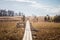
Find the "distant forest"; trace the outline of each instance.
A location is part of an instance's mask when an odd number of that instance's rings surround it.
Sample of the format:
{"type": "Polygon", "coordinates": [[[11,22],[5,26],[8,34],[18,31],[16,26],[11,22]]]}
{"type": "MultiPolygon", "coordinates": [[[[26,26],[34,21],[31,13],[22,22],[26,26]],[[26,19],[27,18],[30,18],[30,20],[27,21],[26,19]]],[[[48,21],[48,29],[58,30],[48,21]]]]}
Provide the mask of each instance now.
{"type": "Polygon", "coordinates": [[[60,22],[60,15],[53,16],[55,17],[53,18],[48,15],[46,17],[45,15],[45,19],[44,17],[45,21],[52,22],[60,22]]]}
{"type": "Polygon", "coordinates": [[[20,12],[18,13],[13,12],[15,11],[9,10],[7,12],[7,10],[0,9],[0,16],[24,16],[24,14],[20,12]]]}

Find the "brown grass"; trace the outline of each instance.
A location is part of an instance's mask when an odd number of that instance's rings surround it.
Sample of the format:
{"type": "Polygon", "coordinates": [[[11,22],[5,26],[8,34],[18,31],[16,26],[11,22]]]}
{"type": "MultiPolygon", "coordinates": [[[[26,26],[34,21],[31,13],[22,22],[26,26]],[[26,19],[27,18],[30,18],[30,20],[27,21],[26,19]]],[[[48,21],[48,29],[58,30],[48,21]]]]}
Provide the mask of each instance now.
{"type": "Polygon", "coordinates": [[[14,22],[14,20],[9,20],[5,21],[7,20],[1,21],[0,22],[0,40],[22,40],[24,32],[24,28],[23,30],[22,27],[20,25],[21,28],[17,28],[16,24],[17,26],[17,22],[18,23],[23,20],[20,20],[20,19],[16,21],[16,18],[14,22]]]}
{"type": "Polygon", "coordinates": [[[32,27],[38,30],[37,32],[35,31],[33,32],[32,30],[33,40],[60,40],[60,23],[48,22],[30,22],[32,23],[32,27]],[[34,38],[35,35],[36,38],[34,38]]]}
{"type": "Polygon", "coordinates": [[[32,22],[32,26],[39,29],[40,28],[60,28],[60,23],[48,22],[32,22]]]}

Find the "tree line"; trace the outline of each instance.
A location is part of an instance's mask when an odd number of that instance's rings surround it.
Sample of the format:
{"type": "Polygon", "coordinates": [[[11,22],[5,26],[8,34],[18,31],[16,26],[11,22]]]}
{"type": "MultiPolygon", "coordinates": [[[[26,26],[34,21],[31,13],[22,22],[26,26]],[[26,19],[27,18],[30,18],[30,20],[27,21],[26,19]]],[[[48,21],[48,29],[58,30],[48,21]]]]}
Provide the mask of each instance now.
{"type": "Polygon", "coordinates": [[[52,22],[60,22],[60,15],[56,15],[53,17],[52,17],[48,15],[47,14],[44,18],[45,21],[52,22]]]}
{"type": "Polygon", "coordinates": [[[24,14],[20,12],[18,13],[13,12],[15,11],[9,10],[7,11],[2,9],[0,11],[0,16],[24,16],[24,14]]]}
{"type": "MultiPolygon", "coordinates": [[[[51,16],[47,15],[45,16],[43,17],[45,18],[43,18],[45,22],[60,22],[60,15],[51,16]]],[[[36,16],[32,16],[35,18],[33,18],[34,22],[38,22],[39,20],[40,19],[36,16]]]]}
{"type": "Polygon", "coordinates": [[[20,13],[15,13],[15,12],[11,10],[5,11],[7,10],[2,10],[1,8],[0,13],[0,17],[3,16],[13,16],[11,17],[16,16],[22,16],[22,20],[25,21],[25,15],[23,13],[19,12],[20,13]]]}

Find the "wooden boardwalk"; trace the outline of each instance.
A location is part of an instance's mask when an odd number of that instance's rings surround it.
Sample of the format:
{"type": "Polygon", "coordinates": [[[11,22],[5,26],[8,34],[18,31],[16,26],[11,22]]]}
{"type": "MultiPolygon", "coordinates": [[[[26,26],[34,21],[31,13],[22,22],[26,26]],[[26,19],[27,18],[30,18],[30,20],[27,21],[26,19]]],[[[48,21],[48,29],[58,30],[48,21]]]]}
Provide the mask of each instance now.
{"type": "Polygon", "coordinates": [[[30,26],[29,19],[26,23],[25,34],[24,32],[23,40],[32,40],[32,35],[30,26]]]}

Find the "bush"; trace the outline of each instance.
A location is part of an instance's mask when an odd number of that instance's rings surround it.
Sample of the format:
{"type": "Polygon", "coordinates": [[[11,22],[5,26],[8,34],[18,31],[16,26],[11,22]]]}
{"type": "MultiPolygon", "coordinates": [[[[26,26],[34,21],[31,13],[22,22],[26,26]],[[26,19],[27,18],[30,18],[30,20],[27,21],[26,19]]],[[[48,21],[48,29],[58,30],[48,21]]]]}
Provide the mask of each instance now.
{"type": "Polygon", "coordinates": [[[44,18],[45,21],[50,22],[51,22],[51,19],[49,15],[46,15],[44,18]]]}
{"type": "Polygon", "coordinates": [[[60,22],[60,15],[56,16],[54,18],[54,22],[60,22]]]}

